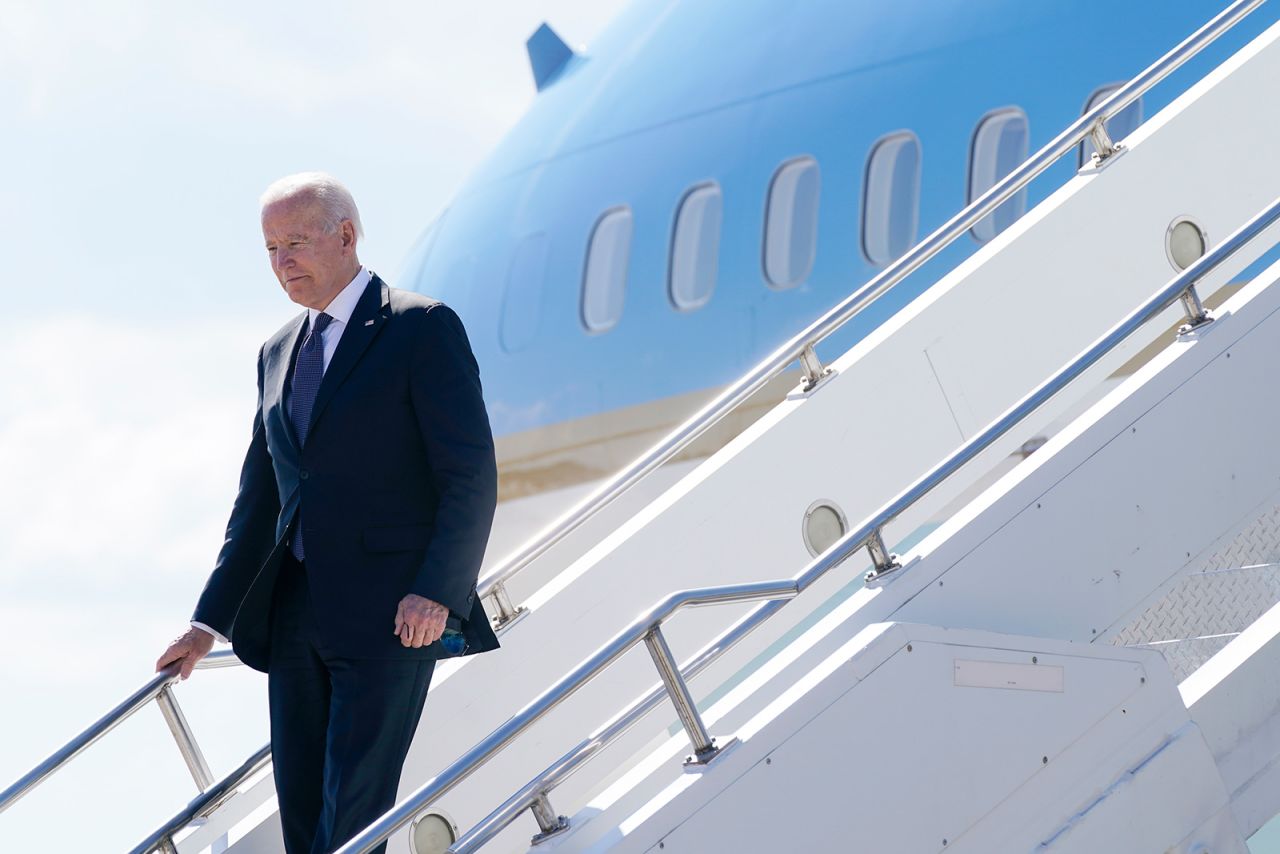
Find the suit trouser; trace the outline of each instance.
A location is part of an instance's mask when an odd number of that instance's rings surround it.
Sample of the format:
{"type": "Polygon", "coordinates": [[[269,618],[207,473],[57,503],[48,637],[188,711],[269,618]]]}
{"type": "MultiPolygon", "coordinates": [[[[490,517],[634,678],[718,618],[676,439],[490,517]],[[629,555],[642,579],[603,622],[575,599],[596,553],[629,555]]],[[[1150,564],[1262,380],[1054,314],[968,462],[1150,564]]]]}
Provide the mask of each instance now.
{"type": "MultiPolygon", "coordinates": [[[[434,667],[433,659],[346,659],[329,654],[319,637],[311,606],[305,568],[286,554],[277,583],[272,606],[271,647],[268,671],[272,758],[282,828],[287,854],[329,854],[393,806],[404,760],[419,720],[434,667]]],[[[392,632],[394,614],[388,614],[387,631],[392,632]]],[[[373,849],[381,854],[386,845],[373,849]]]]}

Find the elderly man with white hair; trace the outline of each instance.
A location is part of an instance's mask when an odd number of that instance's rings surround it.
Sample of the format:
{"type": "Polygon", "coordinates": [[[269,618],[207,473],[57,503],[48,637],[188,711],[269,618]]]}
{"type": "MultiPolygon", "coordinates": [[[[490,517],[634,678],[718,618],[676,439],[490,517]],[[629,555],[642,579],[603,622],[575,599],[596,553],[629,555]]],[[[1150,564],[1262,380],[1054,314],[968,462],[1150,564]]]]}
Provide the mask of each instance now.
{"type": "Polygon", "coordinates": [[[322,173],[302,173],[273,183],[261,198],[262,230],[273,271],[290,299],[307,309],[265,342],[257,358],[258,406],[226,537],[187,630],[157,661],[157,669],[176,667],[185,679],[216,639],[229,640],[243,663],[268,673],[272,756],[285,848],[291,854],[331,852],[392,806],[407,749],[418,724],[436,658],[492,650],[498,644],[474,590],[496,503],[496,464],[476,362],[457,314],[437,300],[389,287],[357,260],[360,218],[351,194],[336,179],[322,173]]]}

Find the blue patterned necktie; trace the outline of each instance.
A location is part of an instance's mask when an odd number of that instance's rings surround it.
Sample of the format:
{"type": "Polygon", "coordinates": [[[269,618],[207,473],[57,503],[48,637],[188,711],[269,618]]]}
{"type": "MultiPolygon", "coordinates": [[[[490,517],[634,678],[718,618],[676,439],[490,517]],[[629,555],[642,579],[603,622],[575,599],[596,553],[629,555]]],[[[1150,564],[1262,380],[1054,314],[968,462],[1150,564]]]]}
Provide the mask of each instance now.
{"type": "MultiPolygon", "coordinates": [[[[312,412],[324,371],[324,354],[323,333],[334,318],[324,313],[320,313],[316,316],[314,325],[302,344],[296,360],[292,384],[292,397],[290,407],[290,414],[299,446],[304,447],[310,425],[312,412]]],[[[300,508],[290,548],[295,558],[301,562],[304,558],[300,508]]]]}

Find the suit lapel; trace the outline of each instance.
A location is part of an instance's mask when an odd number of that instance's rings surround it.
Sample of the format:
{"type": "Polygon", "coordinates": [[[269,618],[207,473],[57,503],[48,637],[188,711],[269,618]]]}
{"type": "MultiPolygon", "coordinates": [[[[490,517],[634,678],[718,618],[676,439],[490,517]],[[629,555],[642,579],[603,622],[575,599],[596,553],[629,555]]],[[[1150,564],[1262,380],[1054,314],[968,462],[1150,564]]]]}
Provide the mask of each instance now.
{"type": "Polygon", "coordinates": [[[389,289],[375,274],[370,281],[358,302],[339,341],[337,348],[323,376],[312,411],[310,431],[314,430],[324,410],[336,391],[385,324],[388,316],[389,289]]]}
{"type": "Polygon", "coordinates": [[[290,376],[290,370],[300,346],[307,316],[304,311],[286,333],[282,335],[265,359],[264,372],[264,392],[273,396],[267,402],[267,411],[264,415],[264,419],[275,422],[275,431],[285,436],[294,450],[298,450],[297,438],[286,406],[287,392],[286,384],[290,376]]]}

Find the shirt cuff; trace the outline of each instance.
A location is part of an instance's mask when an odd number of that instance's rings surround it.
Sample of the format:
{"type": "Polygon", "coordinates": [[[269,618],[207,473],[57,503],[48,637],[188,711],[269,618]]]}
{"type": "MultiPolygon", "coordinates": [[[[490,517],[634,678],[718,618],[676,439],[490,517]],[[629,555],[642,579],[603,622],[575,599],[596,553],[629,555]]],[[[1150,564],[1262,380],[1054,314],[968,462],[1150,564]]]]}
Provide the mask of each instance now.
{"type": "Polygon", "coordinates": [[[212,635],[219,641],[223,643],[229,643],[229,639],[211,627],[203,623],[196,621],[191,621],[190,626],[201,629],[212,635]]]}

